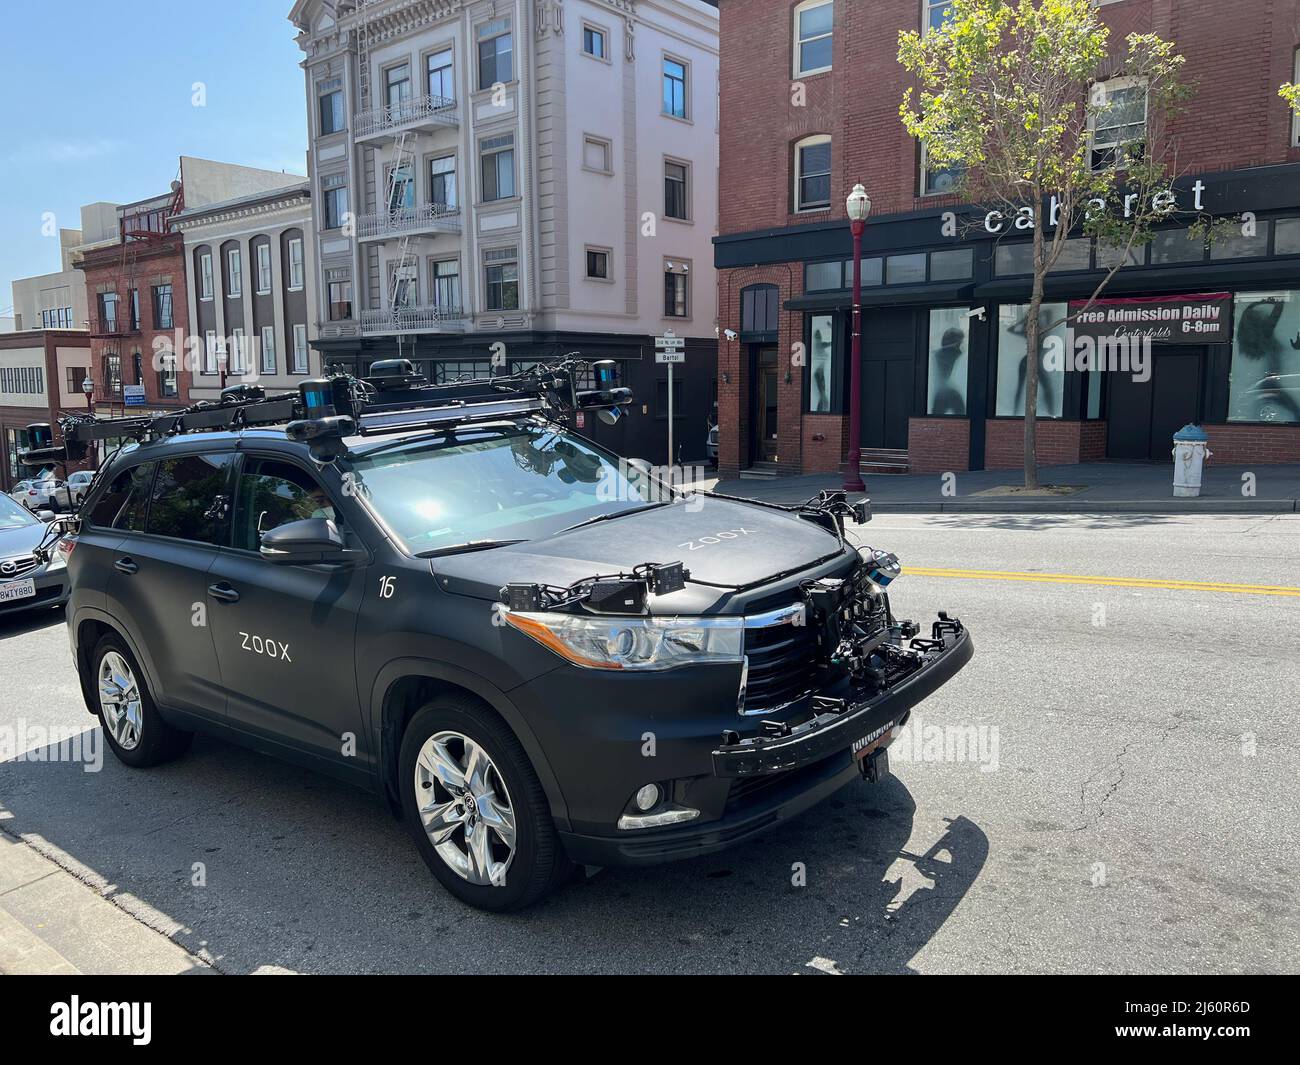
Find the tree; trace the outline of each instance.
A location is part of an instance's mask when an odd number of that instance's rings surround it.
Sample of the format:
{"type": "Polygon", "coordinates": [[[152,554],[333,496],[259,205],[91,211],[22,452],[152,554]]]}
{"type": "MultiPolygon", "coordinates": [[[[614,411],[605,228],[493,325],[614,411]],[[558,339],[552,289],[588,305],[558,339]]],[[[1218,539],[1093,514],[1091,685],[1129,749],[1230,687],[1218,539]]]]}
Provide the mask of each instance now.
{"type": "Polygon", "coordinates": [[[1001,211],[1009,231],[1032,230],[1032,290],[1026,321],[1024,468],[1026,488],[1038,488],[1036,435],[1042,338],[1093,305],[1133,250],[1151,241],[1154,226],[1178,212],[1172,192],[1174,152],[1166,137],[1172,117],[1189,94],[1180,77],[1183,61],[1170,44],[1151,34],[1130,34],[1117,49],[1091,0],[952,0],[942,28],[900,34],[898,60],[916,79],[920,89],[906,91],[899,112],[906,130],[924,144],[929,164],[963,172],[959,186],[965,197],[1001,211]],[[1107,268],[1085,305],[1051,323],[1041,320],[1045,281],[1071,237],[1082,234],[1095,239],[1107,268]],[[1094,143],[1094,129],[1111,135],[1094,143]]]}
{"type": "Polygon", "coordinates": [[[1287,83],[1282,85],[1279,91],[1279,95],[1286,101],[1295,113],[1300,114],[1300,84],[1287,83]]]}

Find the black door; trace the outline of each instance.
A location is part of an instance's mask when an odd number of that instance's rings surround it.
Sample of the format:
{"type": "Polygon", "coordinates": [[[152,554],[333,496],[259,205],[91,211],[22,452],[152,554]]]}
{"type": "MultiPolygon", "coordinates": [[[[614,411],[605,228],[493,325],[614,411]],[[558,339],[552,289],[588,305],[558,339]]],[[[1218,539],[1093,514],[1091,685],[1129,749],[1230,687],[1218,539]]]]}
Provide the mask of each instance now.
{"type": "MultiPolygon", "coordinates": [[[[272,753],[306,755],[308,760],[339,775],[365,777],[368,761],[357,696],[354,645],[358,609],[369,570],[367,566],[281,565],[264,561],[258,552],[261,534],[288,522],[313,517],[329,517],[349,536],[331,498],[309,470],[278,457],[245,455],[235,494],[233,546],[219,553],[205,580],[212,631],[227,691],[229,724],[272,753]]],[[[377,583],[372,595],[382,600],[386,593],[377,583]]]]}
{"type": "Polygon", "coordinates": [[[1109,374],[1108,427],[1107,457],[1113,459],[1135,461],[1164,461],[1170,458],[1173,434],[1187,423],[1200,420],[1205,349],[1154,346],[1149,380],[1137,382],[1130,373],[1116,372],[1109,374]]]}
{"type": "Polygon", "coordinates": [[[865,311],[862,326],[862,402],[861,443],[864,448],[904,450],[908,447],[908,422],[912,411],[915,380],[915,344],[913,311],[865,311]]]}
{"type": "Polygon", "coordinates": [[[216,557],[218,541],[224,540],[229,518],[229,475],[234,453],[184,455],[157,461],[144,520],[144,535],[129,533],[110,552],[112,571],[107,590],[108,610],[126,626],[137,647],[147,657],[157,699],[162,705],[223,721],[226,701],[209,623],[210,617],[205,593],[207,572],[216,557]]]}

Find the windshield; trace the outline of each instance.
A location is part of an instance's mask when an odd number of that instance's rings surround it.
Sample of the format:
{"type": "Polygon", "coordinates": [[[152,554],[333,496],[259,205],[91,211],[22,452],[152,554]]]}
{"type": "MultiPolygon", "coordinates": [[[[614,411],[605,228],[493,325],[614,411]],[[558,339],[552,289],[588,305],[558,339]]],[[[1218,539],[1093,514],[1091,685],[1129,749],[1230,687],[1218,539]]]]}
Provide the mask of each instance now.
{"type": "Polygon", "coordinates": [[[37,521],[28,511],[6,495],[0,494],[0,529],[8,529],[24,527],[33,524],[37,521]]]}
{"type": "Polygon", "coordinates": [[[555,426],[518,426],[507,429],[463,429],[454,437],[405,443],[353,459],[352,470],[363,493],[387,524],[415,554],[482,540],[524,540],[547,536],[592,518],[640,508],[666,494],[646,479],[626,480],[618,459],[555,426]]]}

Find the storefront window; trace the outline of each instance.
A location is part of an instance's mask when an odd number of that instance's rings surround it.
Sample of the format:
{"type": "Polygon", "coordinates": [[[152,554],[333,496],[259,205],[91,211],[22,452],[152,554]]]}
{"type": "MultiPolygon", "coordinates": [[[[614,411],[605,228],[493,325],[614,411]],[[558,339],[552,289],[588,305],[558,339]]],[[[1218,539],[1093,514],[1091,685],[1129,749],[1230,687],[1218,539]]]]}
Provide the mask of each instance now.
{"type": "Polygon", "coordinates": [[[1033,246],[1030,241],[1011,244],[999,244],[995,251],[995,271],[998,276],[1028,274],[1033,273],[1033,246]]]}
{"type": "MultiPolygon", "coordinates": [[[[1023,416],[1024,410],[1028,351],[1026,339],[1027,305],[1004,305],[999,308],[998,367],[995,413],[999,416],[1023,416]]],[[[1039,383],[1037,402],[1038,417],[1060,417],[1063,410],[1064,366],[1050,371],[1042,364],[1049,335],[1058,340],[1061,352],[1065,351],[1066,326],[1063,321],[1067,313],[1067,306],[1062,303],[1044,303],[1040,309],[1039,383]],[[1048,334],[1040,331],[1059,322],[1048,334]]]]}
{"type": "Polygon", "coordinates": [[[930,281],[969,279],[973,274],[973,249],[969,248],[956,249],[932,252],[930,256],[930,281]]]}
{"type": "Polygon", "coordinates": [[[970,319],[966,308],[938,308],[930,310],[929,337],[928,403],[927,414],[963,416],[967,413],[967,397],[969,326],[970,319]]]}
{"type": "Polygon", "coordinates": [[[1052,271],[1081,271],[1090,269],[1091,259],[1091,241],[1085,237],[1068,239],[1062,249],[1052,271]]]}
{"type": "Polygon", "coordinates": [[[1266,256],[1268,252],[1270,225],[1269,221],[1256,221],[1253,235],[1244,235],[1239,228],[1228,228],[1225,233],[1216,235],[1211,245],[1210,252],[1211,258],[1216,260],[1266,256]]]}
{"type": "Polygon", "coordinates": [[[809,374],[809,413],[829,413],[833,411],[834,370],[833,355],[834,320],[832,315],[810,316],[809,374]]]}
{"type": "Polygon", "coordinates": [[[1283,219],[1277,221],[1275,227],[1275,253],[1279,255],[1288,254],[1300,254],[1300,219],[1283,219]]]}
{"type": "Polygon", "coordinates": [[[1300,334],[1300,290],[1267,292],[1237,293],[1235,300],[1233,352],[1230,373],[1229,420],[1283,424],[1300,424],[1300,351],[1295,346],[1300,334]]]}
{"type": "Polygon", "coordinates": [[[926,264],[927,256],[923,253],[897,255],[888,257],[886,268],[886,283],[890,285],[922,282],[926,281],[926,264]]]}
{"type": "Polygon", "coordinates": [[[1204,239],[1200,236],[1189,233],[1187,229],[1180,228],[1158,232],[1151,242],[1151,264],[1161,264],[1200,261],[1204,258],[1204,239]]]}
{"type": "MultiPolygon", "coordinates": [[[[881,285],[883,280],[883,261],[880,257],[862,258],[860,269],[861,273],[861,283],[864,287],[881,285]]],[[[848,259],[844,265],[844,288],[851,288],[853,281],[853,259],[848,259]]]]}
{"type": "Polygon", "coordinates": [[[841,265],[839,261],[832,262],[810,263],[806,267],[805,290],[810,291],[840,290],[844,285],[841,274],[841,265]]]}

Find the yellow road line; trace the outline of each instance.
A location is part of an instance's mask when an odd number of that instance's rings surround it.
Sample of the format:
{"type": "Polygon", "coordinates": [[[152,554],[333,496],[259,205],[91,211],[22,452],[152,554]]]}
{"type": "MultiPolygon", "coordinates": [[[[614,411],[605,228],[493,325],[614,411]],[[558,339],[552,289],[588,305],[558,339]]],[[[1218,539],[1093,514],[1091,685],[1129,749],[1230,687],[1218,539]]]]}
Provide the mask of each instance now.
{"type": "Polygon", "coordinates": [[[1207,582],[1121,577],[956,569],[905,566],[903,572],[920,576],[989,580],[1000,580],[1058,584],[1097,585],[1124,587],[1300,597],[1300,587],[1239,584],[1220,582],[1207,582]]]}

